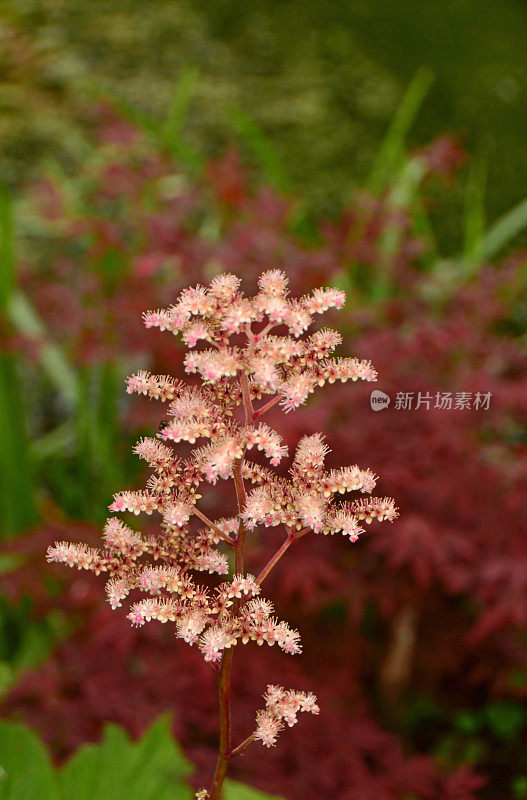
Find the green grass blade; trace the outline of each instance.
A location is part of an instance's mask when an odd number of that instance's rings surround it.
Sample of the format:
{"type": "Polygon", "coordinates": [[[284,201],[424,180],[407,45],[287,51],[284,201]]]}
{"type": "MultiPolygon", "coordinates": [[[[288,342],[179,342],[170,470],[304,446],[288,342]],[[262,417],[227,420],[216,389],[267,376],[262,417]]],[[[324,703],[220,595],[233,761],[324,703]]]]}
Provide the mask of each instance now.
{"type": "Polygon", "coordinates": [[[97,81],[86,79],[83,83],[87,93],[101,100],[110,100],[121,113],[121,114],[145,133],[149,134],[153,134],[158,138],[160,131],[160,123],[158,119],[152,115],[136,106],[115,90],[107,86],[100,85],[97,81]]]}
{"type": "Polygon", "coordinates": [[[58,454],[62,453],[73,445],[75,440],[75,430],[71,420],[68,420],[34,441],[30,443],[29,451],[33,463],[39,464],[58,454]]]}
{"type": "Polygon", "coordinates": [[[17,330],[28,338],[43,342],[40,353],[40,363],[53,385],[61,394],[70,406],[74,406],[77,401],[79,391],[77,377],[75,371],[70,365],[59,347],[46,341],[46,330],[44,324],[27,298],[19,289],[12,293],[8,308],[9,317],[17,330]]]}
{"type": "Polygon", "coordinates": [[[472,163],[468,176],[465,193],[464,238],[463,259],[465,263],[481,263],[484,243],[485,219],[485,194],[488,172],[488,164],[486,159],[475,159],[472,163]]]}
{"type": "Polygon", "coordinates": [[[188,119],[191,105],[195,95],[195,89],[199,75],[198,70],[193,67],[184,67],[181,72],[179,79],[176,84],[166,118],[160,129],[160,136],[162,141],[168,148],[176,159],[182,162],[195,174],[201,174],[204,167],[204,158],[183,139],[184,127],[188,119]]]}
{"type": "Polygon", "coordinates": [[[177,138],[181,136],[189,114],[191,104],[195,94],[195,89],[199,73],[194,67],[184,67],[174,89],[173,95],[163,127],[164,134],[168,138],[177,138]]]}
{"type": "Polygon", "coordinates": [[[410,84],[390,124],[366,186],[372,194],[377,195],[383,191],[393,178],[394,174],[398,169],[405,154],[405,139],[420,110],[429,91],[434,78],[432,73],[427,68],[420,68],[416,74],[410,84]]]}
{"type": "Polygon", "coordinates": [[[125,480],[122,465],[119,448],[119,434],[118,401],[120,397],[124,377],[117,369],[114,363],[101,364],[98,376],[98,402],[96,419],[91,434],[96,437],[92,447],[97,449],[98,465],[98,472],[100,483],[100,502],[101,508],[107,504],[109,498],[125,480]]]}
{"type": "MultiPolygon", "coordinates": [[[[35,521],[34,488],[30,467],[27,437],[27,430],[16,355],[7,353],[0,355],[0,511],[1,518],[0,538],[5,538],[17,533],[35,521]]],[[[15,274],[14,236],[12,203],[8,191],[2,186],[0,193],[0,312],[4,315],[12,299],[15,274]]]]}
{"type": "Polygon", "coordinates": [[[425,203],[421,197],[416,197],[415,206],[412,216],[412,229],[415,235],[425,243],[426,249],[420,257],[420,262],[424,269],[431,270],[439,257],[439,252],[435,233],[429,216],[425,207],[425,203]]]}
{"type": "Polygon", "coordinates": [[[35,522],[37,517],[34,502],[35,491],[30,463],[26,428],[16,361],[14,356],[0,355],[0,520],[0,539],[4,539],[16,534],[35,522]]]}
{"type": "Polygon", "coordinates": [[[15,268],[14,260],[13,227],[13,215],[11,197],[6,187],[0,186],[0,313],[5,313],[13,289],[15,268]]]}
{"type": "Polygon", "coordinates": [[[260,127],[248,114],[238,107],[232,107],[229,116],[229,121],[233,129],[241,138],[263,169],[266,176],[276,190],[283,192],[290,192],[290,183],[284,167],[273,144],[260,127]]]}
{"type": "Polygon", "coordinates": [[[501,217],[490,228],[484,237],[481,250],[482,259],[490,259],[497,255],[522,231],[527,227],[527,199],[524,199],[501,217]]]}
{"type": "Polygon", "coordinates": [[[167,118],[163,121],[132,103],[118,92],[108,87],[103,87],[94,81],[86,82],[87,91],[99,98],[111,101],[122,115],[136,126],[149,138],[155,143],[169,150],[173,157],[183,165],[193,174],[201,174],[204,164],[204,160],[201,155],[183,140],[181,135],[183,124],[187,117],[195,83],[195,78],[192,70],[182,74],[180,81],[176,85],[167,118]]]}

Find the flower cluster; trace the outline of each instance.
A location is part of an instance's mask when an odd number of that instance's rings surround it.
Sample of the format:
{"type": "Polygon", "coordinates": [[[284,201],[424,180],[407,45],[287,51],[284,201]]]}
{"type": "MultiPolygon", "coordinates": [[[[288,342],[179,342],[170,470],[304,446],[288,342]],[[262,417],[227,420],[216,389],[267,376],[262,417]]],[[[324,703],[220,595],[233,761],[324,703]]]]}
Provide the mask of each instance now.
{"type": "Polygon", "coordinates": [[[375,487],[376,478],[370,470],[362,470],[355,466],[324,472],[324,458],[329,451],[320,433],[300,439],[290,473],[292,481],[277,477],[271,482],[257,487],[250,492],[242,516],[248,527],[253,529],[256,525],[273,526],[282,524],[297,530],[307,527],[316,533],[332,534],[340,531],[354,542],[363,530],[358,523],[360,519],[370,523],[373,518],[392,521],[398,515],[392,500],[375,498],[344,503],[333,503],[334,495],[354,491],[369,493],[375,487]]]}
{"type": "MultiPolygon", "coordinates": [[[[169,309],[146,312],[143,323],[180,335],[191,352],[184,358],[185,371],[200,378],[200,386],[140,371],[127,380],[127,390],[166,402],[168,420],[155,438],[141,438],[133,450],[152,470],[145,490],[117,492],[109,508],[112,512],[159,514],[161,521],[156,535],[142,536],[116,517],[107,519],[101,549],[60,542],[48,550],[48,559],[107,575],[106,592],[111,608],[119,608],[132,591],[144,594],[129,607],[128,620],[137,627],[152,620],[174,623],[175,635],[200,649],[204,659],[217,669],[226,652],[238,643],[276,644],[288,654],[301,653],[300,634],[275,617],[272,603],[260,596],[260,585],[278,558],[264,569],[258,578],[242,570],[245,536],[257,526],[286,526],[287,546],[306,532],[330,534],[340,532],[354,542],[362,531],[360,521],[393,520],[397,515],[392,499],[369,498],[377,479],[370,470],[352,466],[328,471],[323,468],[328,449],[321,434],[302,437],[297,447],[288,479],[245,456],[254,449],[275,468],[288,453],[279,435],[259,418],[278,402],[286,413],[304,403],[315,387],[338,380],[376,380],[376,372],[368,361],[330,356],[341,341],[339,333],[325,328],[301,339],[315,315],[344,304],[344,293],[337,289],[318,289],[299,299],[289,299],[286,275],[275,269],[260,275],[257,294],[249,299],[240,292],[240,279],[231,274],[216,276],[208,287],[198,286],[186,289],[169,309]],[[210,520],[198,506],[203,484],[234,479],[239,509],[233,518],[210,520]],[[234,549],[235,572],[216,588],[198,586],[195,573],[228,575],[230,567],[224,548],[234,549]],[[183,441],[195,446],[198,440],[207,440],[194,447],[186,461],[176,457],[173,445],[183,441]],[[336,503],[335,496],[357,491],[369,497],[336,503]]],[[[298,711],[318,712],[314,696],[269,686],[264,710],[259,713],[254,737],[269,747],[284,724],[293,725],[298,711]]]]}
{"type": "MultiPolygon", "coordinates": [[[[331,288],[314,290],[311,294],[298,299],[289,299],[286,276],[280,270],[270,270],[260,277],[258,294],[250,300],[239,291],[240,279],[233,275],[221,275],[213,279],[209,287],[197,286],[184,290],[176,303],[167,310],[149,311],[143,316],[146,327],[156,327],[180,335],[188,348],[193,348],[201,341],[213,346],[186,354],[184,367],[188,373],[198,373],[205,382],[231,395],[231,401],[239,399],[236,387],[225,385],[225,380],[244,373],[251,376],[251,394],[257,397],[263,394],[276,394],[285,411],[289,411],[304,403],[315,387],[330,382],[362,379],[371,381],[376,379],[376,373],[370,362],[353,358],[328,358],[342,339],[336,331],[324,329],[303,340],[298,339],[312,324],[314,316],[332,308],[341,309],[345,299],[344,291],[331,288]],[[245,332],[249,345],[244,348],[230,342],[230,336],[245,332]],[[290,336],[276,335],[270,332],[278,328],[287,329],[290,336]],[[253,325],[263,323],[256,333],[253,325]]],[[[178,383],[169,377],[152,376],[142,370],[128,380],[128,391],[142,393],[161,400],[173,399],[178,393],[178,383]]],[[[192,414],[198,435],[209,436],[210,404],[206,402],[192,414]]],[[[187,397],[178,407],[184,410],[193,409],[187,397]]],[[[192,424],[182,426],[188,437],[193,435],[192,424]]]]}
{"type": "Polygon", "coordinates": [[[316,702],[317,698],[312,693],[298,692],[290,690],[285,690],[281,687],[268,685],[267,692],[264,696],[266,707],[257,713],[256,721],[257,725],[254,738],[261,741],[266,747],[272,747],[276,742],[277,735],[286,723],[291,728],[297,721],[297,714],[302,711],[318,715],[319,708],[316,702]]]}

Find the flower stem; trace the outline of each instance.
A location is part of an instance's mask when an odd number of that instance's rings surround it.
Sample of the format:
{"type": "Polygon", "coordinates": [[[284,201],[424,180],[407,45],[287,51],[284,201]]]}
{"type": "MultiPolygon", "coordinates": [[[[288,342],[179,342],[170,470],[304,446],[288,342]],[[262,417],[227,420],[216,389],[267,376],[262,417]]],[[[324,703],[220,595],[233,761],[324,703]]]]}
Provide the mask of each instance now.
{"type": "Polygon", "coordinates": [[[230,759],[231,737],[231,714],[230,691],[230,672],[233,655],[233,649],[231,648],[223,653],[218,679],[220,722],[220,744],[216,768],[210,794],[210,800],[219,800],[230,759]]]}
{"type": "Polygon", "coordinates": [[[292,544],[311,530],[310,528],[305,528],[295,534],[288,531],[288,536],[279,549],[274,554],[261,572],[256,580],[256,582],[260,585],[274,567],[292,544]]]}
{"type": "Polygon", "coordinates": [[[235,757],[241,753],[254,739],[256,735],[256,732],[254,732],[249,736],[239,745],[231,751],[230,756],[231,759],[235,757]]]}
{"type": "Polygon", "coordinates": [[[227,535],[222,532],[210,519],[195,507],[192,508],[192,513],[200,519],[217,535],[231,546],[235,546],[235,542],[227,535]]]}
{"type": "MultiPolygon", "coordinates": [[[[232,754],[231,749],[231,695],[230,688],[231,666],[234,652],[234,648],[228,648],[223,654],[218,675],[219,708],[220,722],[220,742],[217,763],[210,794],[210,800],[220,800],[222,788],[232,754]]],[[[239,518],[240,522],[235,549],[235,574],[244,574],[244,549],[247,530],[241,516],[246,500],[246,494],[242,475],[244,455],[234,462],[233,473],[236,492],[239,518]]],[[[254,413],[250,397],[250,393],[247,375],[242,374],[240,380],[247,424],[251,426],[254,421],[254,413]]],[[[233,605],[233,617],[237,614],[240,602],[237,598],[233,605]]]]}
{"type": "Polygon", "coordinates": [[[240,377],[240,381],[245,412],[246,418],[246,424],[251,425],[253,422],[255,417],[251,399],[248,378],[247,374],[242,373],[240,377]]]}
{"type": "Polygon", "coordinates": [[[267,411],[271,408],[278,403],[281,398],[278,395],[269,401],[254,412],[254,418],[257,419],[261,416],[267,411]]]}
{"type": "Polygon", "coordinates": [[[294,541],[291,537],[288,537],[283,543],[282,545],[275,553],[261,572],[255,581],[260,585],[262,582],[294,541]]]}
{"type": "Polygon", "coordinates": [[[243,465],[243,457],[235,461],[233,470],[239,513],[239,525],[236,543],[235,560],[235,574],[243,574],[244,568],[244,553],[245,539],[247,531],[244,521],[241,517],[241,513],[246,503],[246,494],[242,475],[243,465]]]}

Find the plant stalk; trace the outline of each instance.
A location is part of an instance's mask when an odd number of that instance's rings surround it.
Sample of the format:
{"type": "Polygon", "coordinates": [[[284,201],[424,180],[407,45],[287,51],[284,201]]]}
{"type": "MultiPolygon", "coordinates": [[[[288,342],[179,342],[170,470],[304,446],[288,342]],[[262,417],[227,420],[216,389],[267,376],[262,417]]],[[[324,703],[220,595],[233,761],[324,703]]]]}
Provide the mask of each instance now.
{"type": "Polygon", "coordinates": [[[250,744],[251,744],[254,739],[256,735],[256,732],[254,732],[249,736],[239,745],[231,751],[230,757],[231,759],[238,755],[240,755],[245,748],[250,744]]]}
{"type": "MultiPolygon", "coordinates": [[[[231,667],[234,651],[232,647],[224,651],[218,676],[219,709],[220,721],[220,742],[217,763],[210,794],[210,800],[220,800],[223,785],[229,764],[234,752],[239,752],[241,746],[231,752],[231,696],[230,687],[231,667]]],[[[240,522],[235,549],[235,574],[244,574],[244,549],[247,530],[241,516],[246,500],[246,494],[242,475],[244,455],[234,462],[233,474],[237,497],[238,513],[240,522]]],[[[252,405],[247,375],[242,374],[240,379],[247,425],[252,425],[254,421],[254,411],[252,405]]],[[[239,608],[240,600],[236,599],[233,605],[233,615],[235,616],[239,608]]],[[[248,740],[242,745],[250,744],[248,740]]]]}
{"type": "Polygon", "coordinates": [[[288,531],[288,536],[281,546],[270,559],[255,581],[260,585],[274,567],[292,544],[301,538],[311,530],[310,528],[304,528],[295,534],[288,531]]]}
{"type": "Polygon", "coordinates": [[[230,672],[234,649],[230,648],[223,654],[218,679],[220,722],[220,744],[216,768],[210,794],[210,800],[219,800],[229,763],[230,759],[231,739],[231,712],[230,689],[230,672]]]}

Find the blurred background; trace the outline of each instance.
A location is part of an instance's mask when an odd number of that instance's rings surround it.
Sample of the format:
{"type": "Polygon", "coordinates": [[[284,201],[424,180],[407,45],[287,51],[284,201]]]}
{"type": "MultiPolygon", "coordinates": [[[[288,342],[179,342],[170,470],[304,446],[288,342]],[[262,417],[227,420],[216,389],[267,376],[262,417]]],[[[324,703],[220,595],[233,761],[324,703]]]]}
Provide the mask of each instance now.
{"type": "MultiPolygon", "coordinates": [[[[9,776],[22,770],[39,798],[115,797],[180,798],[213,767],[216,748],[216,695],[213,677],[195,652],[158,624],[136,631],[104,602],[102,579],[45,564],[46,545],[62,539],[96,542],[114,491],[141,486],[145,476],[131,449],[138,436],[158,428],[164,409],[125,394],[123,378],[136,368],[179,374],[182,352],[174,338],[141,328],[141,311],[170,305],[181,288],[227,270],[246,277],[248,288],[262,270],[278,266],[288,271],[295,295],[327,283],[348,291],[347,309],[331,321],[344,333],[343,353],[372,359],[391,404],[379,413],[370,408],[370,386],[327,386],[294,415],[268,417],[292,446],[304,432],[326,431],[334,465],[355,463],[379,473],[378,494],[394,496],[401,512],[394,525],[371,526],[358,543],[306,536],[268,584],[281,614],[303,633],[304,654],[296,659],[244,647],[235,670],[235,728],[243,739],[268,682],[317,692],[322,714],[287,731],[269,754],[254,746],[233,767],[233,778],[267,795],[231,783],[228,800],[278,796],[291,800],[523,800],[527,793],[527,539],[526,535],[527,307],[527,6],[517,0],[353,0],[349,2],[152,0],[4,0],[0,8],[0,579],[0,695],[5,772],[0,798],[20,800],[22,789],[9,776]],[[470,393],[467,408],[435,408],[436,393],[470,393]],[[398,408],[397,392],[414,396],[412,408],[398,408]],[[473,402],[478,392],[490,396],[486,407],[473,402]],[[434,399],[416,408],[418,392],[434,399]]],[[[279,532],[267,529],[253,544],[249,568],[260,569],[281,539],[279,532]]],[[[218,488],[207,499],[211,516],[224,512],[218,488]]]]}

